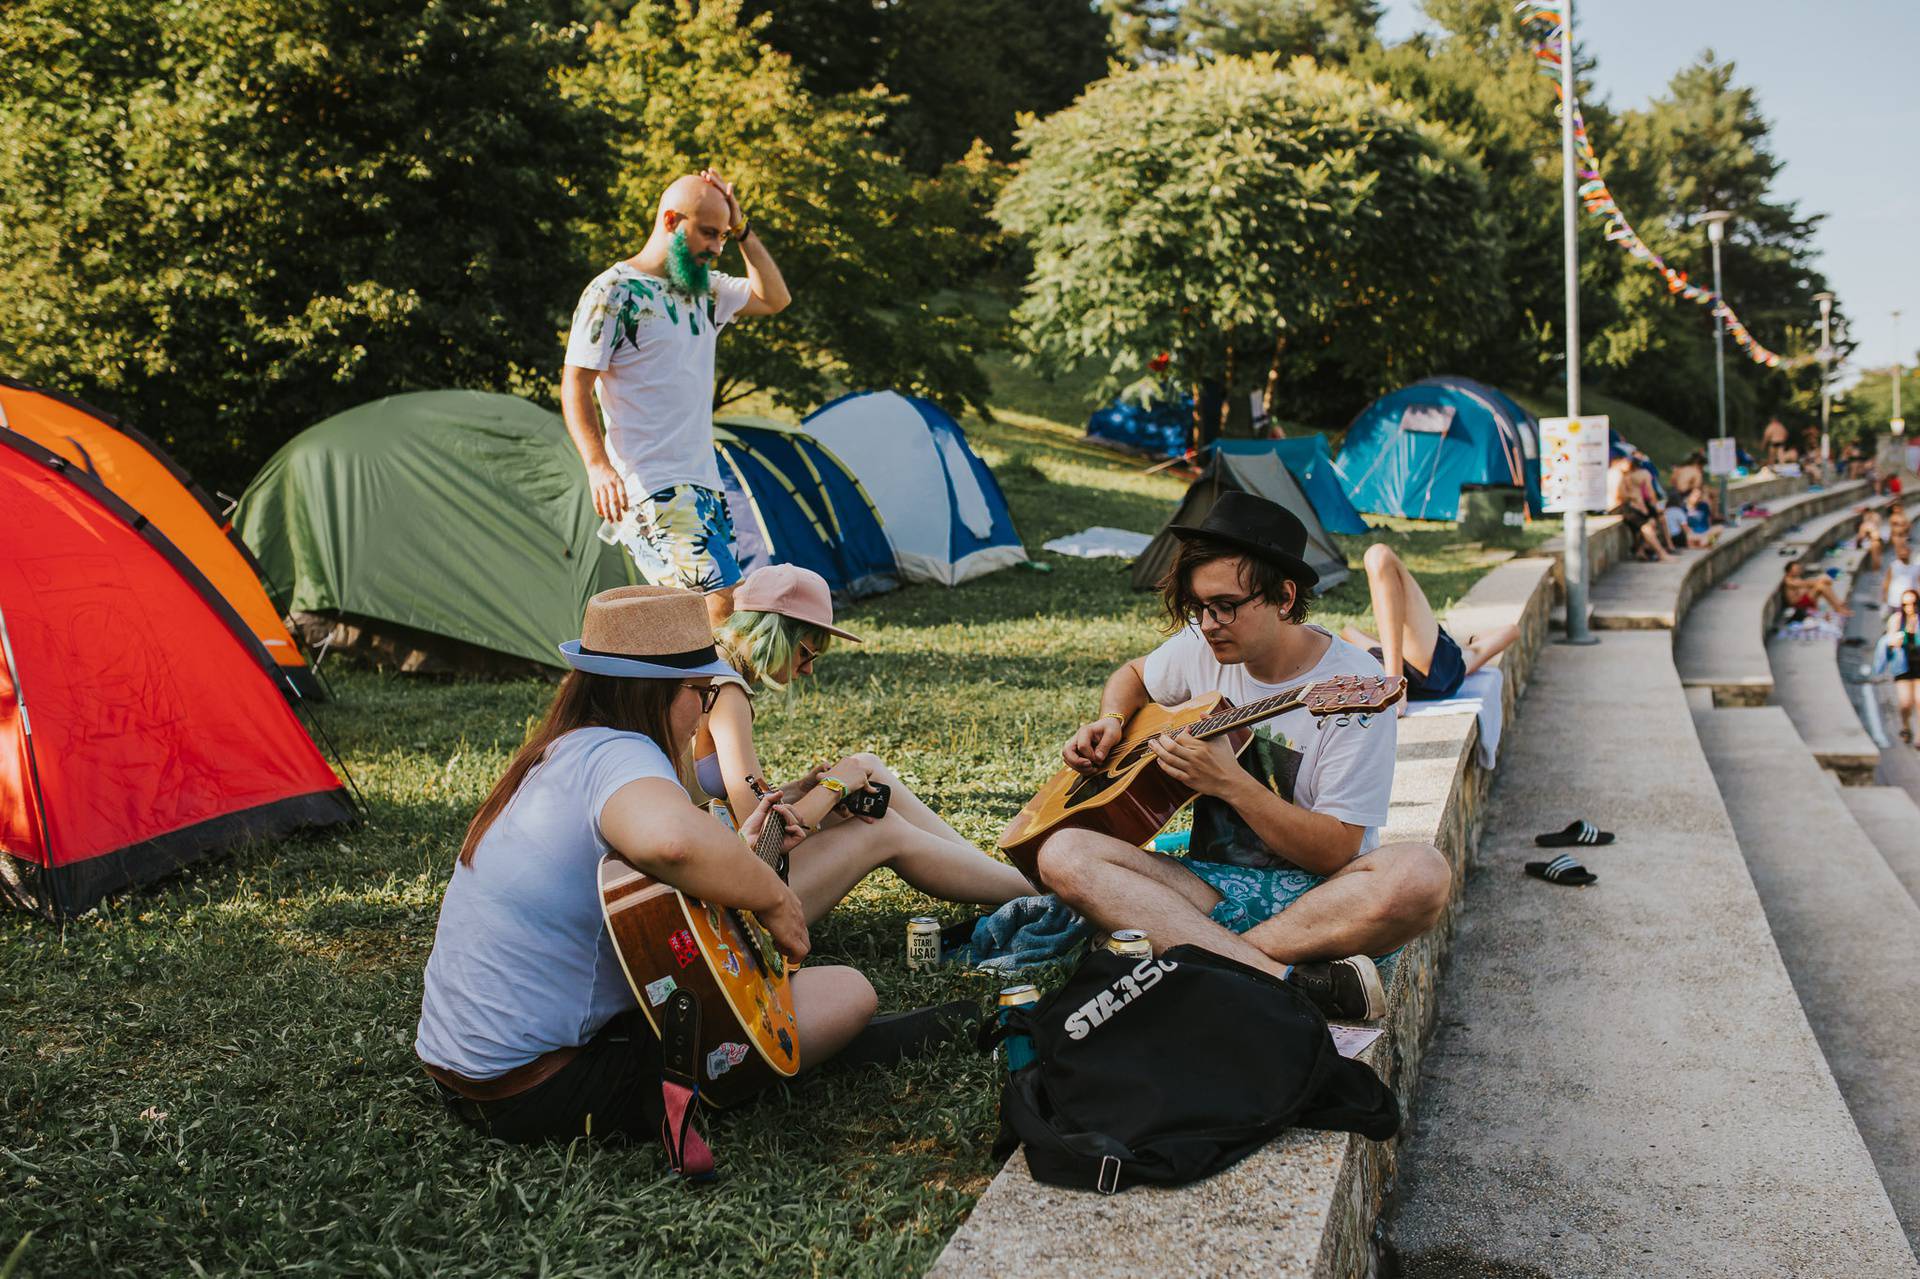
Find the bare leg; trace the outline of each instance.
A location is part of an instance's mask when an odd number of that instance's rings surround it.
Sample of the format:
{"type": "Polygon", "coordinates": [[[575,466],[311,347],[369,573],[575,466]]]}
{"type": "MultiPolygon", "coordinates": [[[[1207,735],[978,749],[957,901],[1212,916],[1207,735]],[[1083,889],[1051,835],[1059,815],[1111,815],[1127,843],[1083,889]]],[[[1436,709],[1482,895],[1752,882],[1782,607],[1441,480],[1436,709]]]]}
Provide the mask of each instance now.
{"type": "Polygon", "coordinates": [[[843,965],[803,968],[793,974],[792,985],[799,1055],[806,1068],[816,1066],[844,1048],[873,1019],[878,999],[870,982],[857,970],[843,965]]]}
{"type": "Polygon", "coordinates": [[[1371,634],[1353,625],[1349,624],[1342,629],[1341,638],[1347,642],[1363,648],[1369,649],[1380,646],[1380,641],[1377,636],[1371,634]]]}
{"type": "Polygon", "coordinates": [[[1470,675],[1482,668],[1486,663],[1512,645],[1519,637],[1519,628],[1506,623],[1470,637],[1463,647],[1463,654],[1465,658],[1465,674],[1470,675]]]}
{"type": "Polygon", "coordinates": [[[869,752],[861,752],[852,757],[868,769],[878,781],[890,787],[889,812],[900,814],[906,821],[923,830],[952,842],[972,847],[971,843],[930,809],[882,760],[869,752]]]}
{"type": "Polygon", "coordinates": [[[1642,538],[1659,561],[1665,561],[1671,558],[1662,546],[1659,535],[1654,526],[1654,521],[1650,518],[1641,528],[1642,538]]]}
{"type": "Polygon", "coordinates": [[[1038,856],[1039,872],[1047,887],[1101,929],[1138,928],[1146,931],[1156,954],[1181,944],[1194,944],[1283,978],[1290,970],[1245,939],[1213,922],[1207,915],[1221,899],[1211,887],[1173,861],[1095,832],[1063,830],[1045,841],[1038,856]]]}
{"type": "Polygon", "coordinates": [[[1897,709],[1903,735],[1910,739],[1912,732],[1912,723],[1915,705],[1915,681],[1896,680],[1894,684],[1897,709]]]}
{"type": "Polygon", "coordinates": [[[705,600],[710,626],[716,629],[729,618],[734,610],[734,587],[728,587],[706,594],[705,600]]]}
{"type": "Polygon", "coordinates": [[[891,810],[879,822],[845,821],[809,837],[791,855],[790,883],[810,923],[822,918],[872,871],[885,865],[920,892],[945,900],[997,906],[1016,897],[1032,894],[1034,889],[1017,869],[984,853],[963,841],[945,839],[919,828],[891,810]]]}
{"type": "Polygon", "coordinates": [[[1391,548],[1380,542],[1368,547],[1364,559],[1380,642],[1383,669],[1388,676],[1399,676],[1407,663],[1424,672],[1430,672],[1439,625],[1418,583],[1391,548]]]}
{"type": "Polygon", "coordinates": [[[1429,930],[1438,919],[1450,895],[1451,873],[1443,856],[1431,845],[1408,843],[1380,847],[1348,864],[1275,916],[1251,929],[1244,937],[1265,953],[1288,964],[1386,953],[1429,930]]]}

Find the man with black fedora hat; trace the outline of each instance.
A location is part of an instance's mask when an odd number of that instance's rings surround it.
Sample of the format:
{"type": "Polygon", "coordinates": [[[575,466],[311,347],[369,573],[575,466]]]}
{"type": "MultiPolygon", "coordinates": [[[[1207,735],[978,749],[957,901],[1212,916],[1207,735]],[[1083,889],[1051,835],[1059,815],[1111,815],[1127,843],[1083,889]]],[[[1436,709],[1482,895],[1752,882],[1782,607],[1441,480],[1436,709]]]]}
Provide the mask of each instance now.
{"type": "MultiPolygon", "coordinates": [[[[1041,846],[1036,865],[1046,886],[1102,928],[1142,927],[1158,952],[1183,943],[1197,944],[1286,978],[1308,993],[1331,1016],[1359,1020],[1384,1015],[1384,990],[1372,957],[1388,955],[1436,923],[1450,892],[1450,869],[1437,850],[1426,844],[1378,845],[1378,831],[1388,817],[1397,731],[1393,713],[1316,719],[1301,708],[1260,723],[1238,758],[1225,738],[1161,737],[1153,745],[1164,768],[1198,793],[1188,857],[1168,857],[1096,832],[1062,829],[1041,846]]],[[[1304,557],[1308,531],[1291,511],[1251,493],[1227,492],[1198,525],[1172,527],[1181,545],[1160,590],[1172,636],[1152,652],[1122,665],[1104,685],[1099,716],[1082,726],[1062,752],[1068,765],[1083,772],[1099,771],[1131,715],[1151,701],[1171,706],[1215,690],[1241,706],[1298,685],[1345,675],[1380,676],[1383,670],[1371,654],[1305,621],[1318,575],[1304,557]]]]}

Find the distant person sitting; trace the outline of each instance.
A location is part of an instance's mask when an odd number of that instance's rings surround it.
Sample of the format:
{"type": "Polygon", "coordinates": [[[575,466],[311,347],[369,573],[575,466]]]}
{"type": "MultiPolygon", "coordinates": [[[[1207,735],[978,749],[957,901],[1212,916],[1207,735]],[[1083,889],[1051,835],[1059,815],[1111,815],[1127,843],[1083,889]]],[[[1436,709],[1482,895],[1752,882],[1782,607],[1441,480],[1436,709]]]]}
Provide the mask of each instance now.
{"type": "Polygon", "coordinates": [[[1421,587],[1403,561],[1383,542],[1368,547],[1364,559],[1379,637],[1349,625],[1341,635],[1347,642],[1371,650],[1388,676],[1402,675],[1407,679],[1409,700],[1438,700],[1456,696],[1463,681],[1518,639],[1518,628],[1505,624],[1468,637],[1463,646],[1440,625],[1421,587]]]}
{"type": "Polygon", "coordinates": [[[1639,482],[1635,474],[1637,468],[1631,457],[1622,455],[1613,459],[1608,475],[1608,511],[1621,515],[1628,528],[1634,551],[1641,559],[1664,561],[1670,558],[1663,545],[1653,510],[1644,500],[1639,482]]]}
{"type": "Polygon", "coordinates": [[[1704,504],[1690,507],[1689,502],[1698,497],[1697,490],[1683,499],[1678,494],[1672,495],[1664,510],[1664,520],[1667,539],[1674,547],[1691,549],[1704,548],[1712,544],[1711,527],[1704,504]],[[1696,531],[1693,521],[1693,513],[1697,508],[1701,524],[1696,531]]]}
{"type": "Polygon", "coordinates": [[[1787,429],[1778,418],[1773,418],[1767,423],[1762,436],[1762,455],[1769,465],[1785,460],[1782,454],[1789,444],[1789,434],[1787,429]]]}
{"type": "Polygon", "coordinates": [[[1636,448],[1630,455],[1634,464],[1632,475],[1639,488],[1644,508],[1655,517],[1653,521],[1656,535],[1664,549],[1670,553],[1678,549],[1669,537],[1665,520],[1658,518],[1664,504],[1657,489],[1652,466],[1646,454],[1636,448]]]}
{"type": "Polygon", "coordinates": [[[1863,551],[1868,572],[1881,572],[1883,544],[1880,529],[1880,521],[1877,512],[1869,510],[1862,513],[1854,541],[1855,548],[1863,551]]]}
{"type": "Polygon", "coordinates": [[[1780,588],[1790,621],[1797,621],[1813,615],[1823,604],[1843,617],[1851,617],[1851,611],[1835,590],[1831,580],[1823,573],[1806,573],[1798,560],[1788,563],[1780,588]]]}
{"type": "Polygon", "coordinates": [[[1672,470],[1670,487],[1673,494],[1690,507],[1692,503],[1688,500],[1696,491],[1704,496],[1709,515],[1709,524],[1717,522],[1721,519],[1716,500],[1707,481],[1705,466],[1707,459],[1704,451],[1696,450],[1672,470]]]}

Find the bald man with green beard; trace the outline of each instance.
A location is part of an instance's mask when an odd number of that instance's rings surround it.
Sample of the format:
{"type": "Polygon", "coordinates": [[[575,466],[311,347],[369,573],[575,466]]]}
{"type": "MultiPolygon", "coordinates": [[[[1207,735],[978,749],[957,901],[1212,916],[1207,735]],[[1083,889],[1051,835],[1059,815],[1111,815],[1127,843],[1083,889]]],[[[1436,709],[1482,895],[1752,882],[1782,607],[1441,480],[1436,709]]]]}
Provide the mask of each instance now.
{"type": "Polygon", "coordinates": [[[648,582],[702,592],[715,626],[732,613],[733,588],[743,575],[733,550],[733,527],[723,494],[713,441],[712,407],[717,333],[738,317],[776,314],[792,301],[781,274],[741,208],[731,185],[712,169],[676,179],[662,196],[648,240],[638,253],[598,275],[583,292],[572,322],[560,387],[564,421],[585,465],[596,512],[619,528],[617,535],[648,582]],[[713,269],[729,239],[739,244],[747,266],[745,279],[713,269]]]}

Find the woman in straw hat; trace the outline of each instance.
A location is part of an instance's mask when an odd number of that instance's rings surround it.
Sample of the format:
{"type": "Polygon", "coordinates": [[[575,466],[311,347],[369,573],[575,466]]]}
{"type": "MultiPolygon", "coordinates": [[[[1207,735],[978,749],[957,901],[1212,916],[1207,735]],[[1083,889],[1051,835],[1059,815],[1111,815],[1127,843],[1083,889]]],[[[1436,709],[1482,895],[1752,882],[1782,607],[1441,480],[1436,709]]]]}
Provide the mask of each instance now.
{"type": "MultiPolygon", "coordinates": [[[[603,592],[588,604],[581,640],[560,645],[572,667],[545,715],[473,817],[446,892],[428,965],[416,1050],[452,1108],[469,1124],[504,1140],[527,1141],[614,1132],[644,1137],[658,1132],[663,1109],[658,1046],[635,1013],[636,1003],[602,923],[596,868],[609,851],[643,872],[713,904],[753,911],[789,960],[802,961],[810,948],[805,909],[793,890],[737,836],[691,802],[679,781],[682,750],[715,692],[714,678],[734,674],[716,653],[701,595],[668,587],[637,586],[603,592]]],[[[869,980],[850,966],[799,969],[792,979],[801,1060],[812,1065],[833,1057],[870,1026],[877,1000],[869,980]]],[[[742,833],[755,839],[775,804],[771,798],[750,808],[742,833]]],[[[789,811],[792,846],[804,832],[789,811]]]]}
{"type": "MultiPolygon", "coordinates": [[[[877,757],[863,751],[815,769],[780,788],[779,795],[813,831],[792,858],[791,881],[810,922],[823,917],[872,871],[886,865],[917,890],[944,900],[996,906],[1036,891],[1017,869],[980,851],[938,816],[877,757]],[[877,821],[847,816],[841,805],[848,795],[877,783],[890,787],[889,811],[877,821]]],[[[821,575],[795,565],[774,565],[756,569],[737,587],[734,612],[717,631],[720,651],[732,669],[715,682],[721,687],[700,723],[694,742],[697,791],[737,812],[752,812],[758,800],[750,780],[766,777],[754,745],[752,694],[757,687],[780,689],[813,672],[815,662],[836,638],[858,643],[858,636],[834,625],[830,590],[821,575]]]]}

